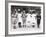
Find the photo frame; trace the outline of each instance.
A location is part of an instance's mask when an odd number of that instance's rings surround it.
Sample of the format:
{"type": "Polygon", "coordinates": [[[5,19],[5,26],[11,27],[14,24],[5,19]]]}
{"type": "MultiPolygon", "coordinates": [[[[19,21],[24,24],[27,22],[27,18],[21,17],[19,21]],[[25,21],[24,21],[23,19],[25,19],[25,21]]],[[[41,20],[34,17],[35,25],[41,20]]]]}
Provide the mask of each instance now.
{"type": "Polygon", "coordinates": [[[45,32],[45,4],[44,3],[36,2],[27,2],[13,1],[6,1],[5,4],[5,35],[8,36],[12,36],[25,35],[31,35],[44,34],[45,32]]]}

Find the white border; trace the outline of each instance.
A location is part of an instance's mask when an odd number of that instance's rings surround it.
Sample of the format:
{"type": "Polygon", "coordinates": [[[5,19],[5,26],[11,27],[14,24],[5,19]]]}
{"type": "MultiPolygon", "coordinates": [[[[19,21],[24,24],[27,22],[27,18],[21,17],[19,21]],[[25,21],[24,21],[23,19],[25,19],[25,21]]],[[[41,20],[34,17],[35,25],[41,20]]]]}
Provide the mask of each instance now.
{"type": "Polygon", "coordinates": [[[31,4],[19,3],[8,3],[8,34],[18,34],[29,33],[39,33],[43,32],[43,5],[39,4],[31,4]],[[11,14],[11,5],[23,6],[37,6],[41,7],[41,22],[40,26],[41,24],[41,29],[38,29],[34,31],[29,31],[25,32],[21,31],[22,32],[18,31],[11,31],[11,28],[10,30],[11,24],[10,26],[11,22],[11,16],[10,18],[11,14]]]}

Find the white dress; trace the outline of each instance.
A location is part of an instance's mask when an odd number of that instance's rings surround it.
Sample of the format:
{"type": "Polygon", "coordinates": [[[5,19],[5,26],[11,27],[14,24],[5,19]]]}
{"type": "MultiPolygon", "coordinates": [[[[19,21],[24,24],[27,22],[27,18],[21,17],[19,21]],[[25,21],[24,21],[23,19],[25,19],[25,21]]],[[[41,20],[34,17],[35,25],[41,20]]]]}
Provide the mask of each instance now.
{"type": "Polygon", "coordinates": [[[37,23],[36,14],[31,14],[33,15],[29,14],[26,14],[28,15],[26,21],[26,25],[29,26],[33,25],[37,25],[37,23]]]}
{"type": "Polygon", "coordinates": [[[37,23],[36,14],[32,14],[32,20],[31,24],[33,25],[37,25],[37,23]]]}
{"type": "Polygon", "coordinates": [[[27,14],[26,22],[26,26],[30,26],[31,24],[30,25],[31,21],[31,19],[30,15],[32,14],[27,14]]]}

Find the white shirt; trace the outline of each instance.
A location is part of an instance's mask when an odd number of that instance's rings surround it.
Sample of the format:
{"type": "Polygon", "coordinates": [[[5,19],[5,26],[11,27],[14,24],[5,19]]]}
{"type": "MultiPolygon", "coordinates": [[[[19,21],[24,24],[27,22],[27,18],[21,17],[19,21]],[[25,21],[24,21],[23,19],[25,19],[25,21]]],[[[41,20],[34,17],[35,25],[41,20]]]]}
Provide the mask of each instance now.
{"type": "Polygon", "coordinates": [[[18,22],[21,22],[21,25],[23,25],[21,14],[18,14],[18,22]]]}

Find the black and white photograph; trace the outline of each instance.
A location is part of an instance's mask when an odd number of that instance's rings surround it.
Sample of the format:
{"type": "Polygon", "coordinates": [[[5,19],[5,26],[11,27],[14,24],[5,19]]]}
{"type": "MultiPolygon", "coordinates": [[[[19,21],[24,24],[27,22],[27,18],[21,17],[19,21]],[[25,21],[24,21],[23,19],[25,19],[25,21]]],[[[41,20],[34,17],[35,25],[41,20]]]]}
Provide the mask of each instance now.
{"type": "Polygon", "coordinates": [[[11,24],[13,29],[22,28],[32,28],[30,27],[34,28],[37,27],[35,28],[40,28],[40,25],[41,21],[40,23],[41,19],[41,7],[33,6],[11,6],[11,24]]]}
{"type": "Polygon", "coordinates": [[[31,33],[29,34],[36,33],[42,33],[43,31],[43,5],[41,4],[36,4],[24,3],[8,3],[8,34],[26,34],[31,33]]]}

